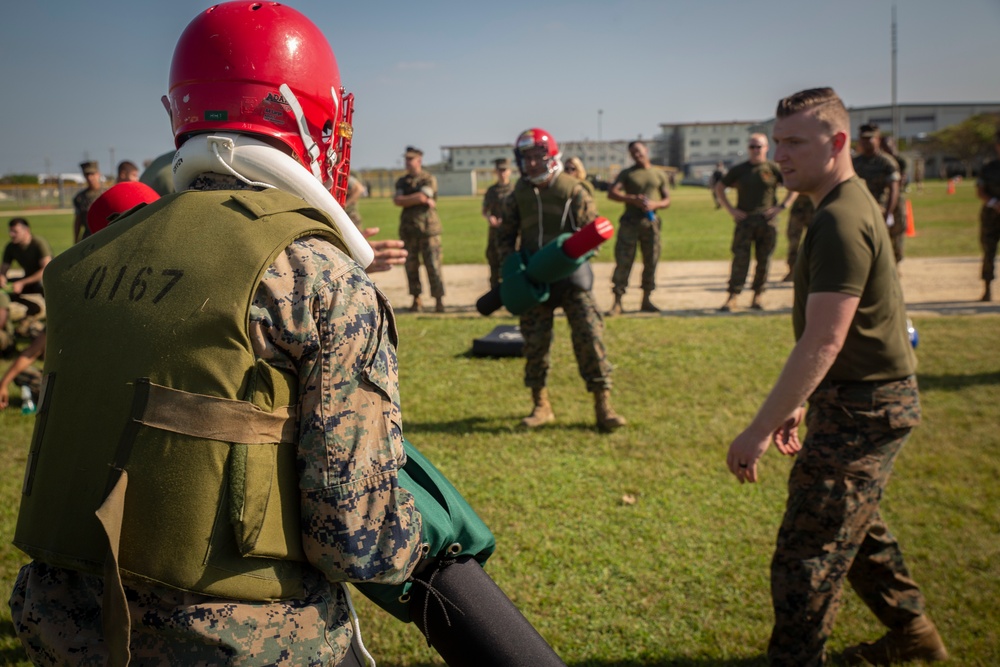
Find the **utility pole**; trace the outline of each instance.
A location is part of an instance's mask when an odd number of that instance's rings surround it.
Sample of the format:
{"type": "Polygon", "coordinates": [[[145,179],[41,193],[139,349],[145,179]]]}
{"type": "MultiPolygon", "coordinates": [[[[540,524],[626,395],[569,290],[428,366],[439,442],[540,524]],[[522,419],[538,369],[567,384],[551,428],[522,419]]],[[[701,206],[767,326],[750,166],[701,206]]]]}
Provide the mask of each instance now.
{"type": "Polygon", "coordinates": [[[896,6],[895,1],[892,6],[891,41],[891,66],[892,70],[891,77],[892,133],[896,145],[896,149],[900,150],[900,120],[897,99],[897,37],[896,6]]]}

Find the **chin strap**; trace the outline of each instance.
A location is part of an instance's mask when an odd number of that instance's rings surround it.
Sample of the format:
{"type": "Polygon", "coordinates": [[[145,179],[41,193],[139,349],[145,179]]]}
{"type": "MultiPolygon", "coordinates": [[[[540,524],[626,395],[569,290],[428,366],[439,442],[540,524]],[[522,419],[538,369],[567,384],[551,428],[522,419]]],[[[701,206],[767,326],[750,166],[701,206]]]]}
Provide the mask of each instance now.
{"type": "Polygon", "coordinates": [[[310,169],[317,180],[324,181],[319,163],[320,149],[308,130],[308,124],[301,106],[288,84],[284,83],[279,86],[279,90],[292,110],[295,117],[300,135],[309,158],[310,169]]]}

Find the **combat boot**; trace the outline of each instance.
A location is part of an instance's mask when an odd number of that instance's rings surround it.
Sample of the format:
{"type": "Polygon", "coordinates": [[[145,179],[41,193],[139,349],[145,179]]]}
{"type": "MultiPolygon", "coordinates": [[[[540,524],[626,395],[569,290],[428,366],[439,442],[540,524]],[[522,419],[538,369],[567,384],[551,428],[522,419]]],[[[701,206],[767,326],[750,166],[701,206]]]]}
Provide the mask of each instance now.
{"type": "Polygon", "coordinates": [[[614,303],[610,309],[606,312],[606,316],[611,317],[623,314],[623,309],[621,299],[621,295],[615,295],[614,303]]]}
{"type": "Polygon", "coordinates": [[[616,414],[610,403],[610,389],[603,389],[594,392],[596,418],[598,429],[602,432],[607,433],[627,424],[626,420],[622,417],[616,414]]]}
{"type": "Polygon", "coordinates": [[[549,399],[547,388],[543,387],[539,388],[532,388],[533,410],[531,414],[520,421],[522,425],[529,428],[534,428],[553,421],[555,417],[549,399]]]}
{"type": "Polygon", "coordinates": [[[911,621],[901,629],[891,630],[881,638],[873,642],[867,642],[848,648],[842,656],[848,665],[890,665],[919,660],[927,662],[935,662],[948,660],[948,653],[934,624],[925,614],[911,621]]]}
{"type": "Polygon", "coordinates": [[[436,298],[435,313],[441,313],[445,312],[443,301],[441,297],[436,298]]]}
{"type": "Polygon", "coordinates": [[[409,308],[409,312],[418,313],[422,311],[422,305],[421,300],[419,296],[414,296],[412,304],[409,308]]]}
{"type": "Polygon", "coordinates": [[[992,300],[991,283],[984,281],[985,285],[984,292],[980,300],[982,302],[989,302],[992,300]]]}
{"type": "Polygon", "coordinates": [[[643,291],[643,297],[640,309],[643,312],[651,312],[656,313],[660,312],[656,306],[652,304],[651,299],[651,291],[643,291]]]}

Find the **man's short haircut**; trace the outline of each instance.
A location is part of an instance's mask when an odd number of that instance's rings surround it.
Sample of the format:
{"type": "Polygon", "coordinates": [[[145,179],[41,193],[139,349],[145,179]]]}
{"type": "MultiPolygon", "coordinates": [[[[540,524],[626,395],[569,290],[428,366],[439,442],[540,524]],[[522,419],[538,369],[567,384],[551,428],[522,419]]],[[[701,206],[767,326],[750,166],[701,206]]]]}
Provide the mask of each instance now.
{"type": "Polygon", "coordinates": [[[139,169],[137,165],[130,161],[126,160],[119,163],[117,168],[117,172],[119,176],[130,173],[138,173],[139,169]]]}
{"type": "Polygon", "coordinates": [[[16,225],[20,224],[30,229],[30,225],[26,218],[20,217],[15,217],[10,220],[8,224],[8,228],[12,228],[16,225]]]}
{"type": "Polygon", "coordinates": [[[634,146],[639,145],[646,146],[645,142],[640,140],[632,140],[627,146],[627,150],[631,151],[634,146]]]}
{"type": "Polygon", "coordinates": [[[831,87],[805,89],[779,101],[776,112],[776,118],[785,118],[806,111],[814,111],[814,115],[830,132],[845,131],[849,130],[849,115],[841,99],[831,87]]]}

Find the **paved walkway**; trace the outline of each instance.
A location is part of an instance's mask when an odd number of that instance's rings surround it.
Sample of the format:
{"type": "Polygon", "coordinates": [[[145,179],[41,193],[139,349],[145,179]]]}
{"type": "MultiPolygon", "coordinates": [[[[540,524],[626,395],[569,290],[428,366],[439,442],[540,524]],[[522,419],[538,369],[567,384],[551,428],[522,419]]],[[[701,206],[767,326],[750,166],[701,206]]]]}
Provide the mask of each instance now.
{"type": "MultiPolygon", "coordinates": [[[[661,315],[638,313],[642,290],[637,287],[642,264],[634,266],[629,289],[623,301],[627,315],[645,317],[670,316],[741,316],[762,314],[748,309],[752,294],[747,289],[741,296],[737,307],[732,313],[720,313],[716,310],[725,300],[730,264],[725,261],[701,261],[697,262],[660,262],[653,302],[662,309],[661,315]]],[[[909,258],[901,264],[902,283],[909,315],[951,315],[1000,314],[1000,302],[981,303],[982,284],[979,277],[981,259],[977,257],[953,258],[909,258]]],[[[488,267],[484,265],[449,265],[444,267],[446,315],[477,315],[475,303],[488,287],[488,267]]],[[[768,289],[763,296],[764,314],[790,313],[793,295],[792,284],[780,282],[787,268],[783,261],[772,264],[768,289]]],[[[386,294],[399,314],[404,314],[411,301],[402,267],[397,267],[388,272],[372,274],[373,279],[386,294]]],[[[609,309],[613,301],[610,285],[614,264],[607,262],[594,263],[595,295],[601,310],[609,309]]],[[[427,293],[425,279],[424,305],[434,303],[427,293]]],[[[497,314],[507,314],[504,309],[497,314]]]]}

